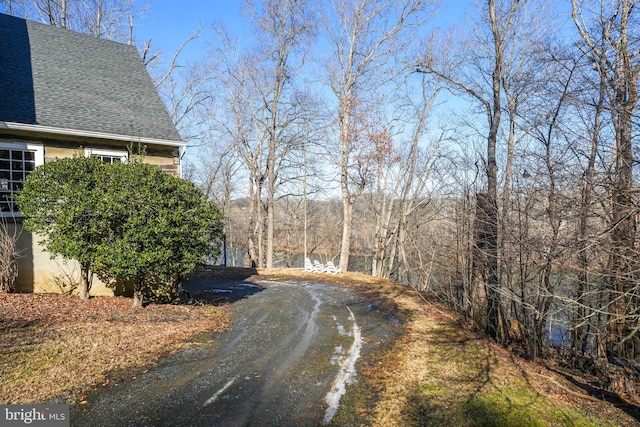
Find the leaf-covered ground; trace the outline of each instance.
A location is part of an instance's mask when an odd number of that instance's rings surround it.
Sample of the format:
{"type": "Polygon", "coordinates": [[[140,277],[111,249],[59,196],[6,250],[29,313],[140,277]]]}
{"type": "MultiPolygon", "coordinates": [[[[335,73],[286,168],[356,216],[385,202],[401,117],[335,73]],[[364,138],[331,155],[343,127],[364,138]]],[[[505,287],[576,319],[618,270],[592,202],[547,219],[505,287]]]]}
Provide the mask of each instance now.
{"type": "Polygon", "coordinates": [[[164,305],[151,304],[143,309],[133,309],[131,300],[123,297],[97,297],[82,301],[76,296],[53,294],[0,294],[0,404],[46,403],[55,398],[69,402],[84,402],[83,394],[92,388],[104,386],[123,380],[135,380],[135,375],[162,358],[179,350],[192,342],[199,333],[223,331],[229,324],[229,308],[224,306],[164,305]]]}

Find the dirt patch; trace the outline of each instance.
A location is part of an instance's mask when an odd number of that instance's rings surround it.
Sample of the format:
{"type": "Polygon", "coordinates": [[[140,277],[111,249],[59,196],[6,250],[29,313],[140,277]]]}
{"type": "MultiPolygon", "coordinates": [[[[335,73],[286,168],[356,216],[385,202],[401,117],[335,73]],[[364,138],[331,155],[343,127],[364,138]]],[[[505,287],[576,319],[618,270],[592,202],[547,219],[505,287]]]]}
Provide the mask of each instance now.
{"type": "Polygon", "coordinates": [[[165,356],[176,352],[192,342],[198,334],[226,330],[230,320],[228,307],[159,305],[152,304],[142,309],[132,309],[130,299],[119,297],[97,297],[82,301],[76,296],[52,294],[0,294],[0,403],[11,404],[44,403],[56,398],[61,402],[83,401],[83,394],[95,387],[106,386],[125,379],[130,379],[165,356]]]}

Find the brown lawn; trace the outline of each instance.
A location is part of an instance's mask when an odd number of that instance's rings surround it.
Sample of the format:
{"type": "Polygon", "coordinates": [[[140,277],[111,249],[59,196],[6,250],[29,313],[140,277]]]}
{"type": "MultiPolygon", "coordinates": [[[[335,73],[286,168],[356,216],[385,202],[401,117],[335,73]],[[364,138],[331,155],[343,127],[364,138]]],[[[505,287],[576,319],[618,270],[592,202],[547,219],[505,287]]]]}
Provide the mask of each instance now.
{"type": "Polygon", "coordinates": [[[222,331],[229,325],[229,307],[170,305],[150,305],[142,309],[133,309],[131,300],[123,297],[97,297],[82,301],[76,296],[53,294],[0,294],[0,404],[44,403],[61,397],[68,401],[83,401],[83,394],[93,388],[130,378],[152,364],[192,343],[195,336],[206,331],[222,331]]]}

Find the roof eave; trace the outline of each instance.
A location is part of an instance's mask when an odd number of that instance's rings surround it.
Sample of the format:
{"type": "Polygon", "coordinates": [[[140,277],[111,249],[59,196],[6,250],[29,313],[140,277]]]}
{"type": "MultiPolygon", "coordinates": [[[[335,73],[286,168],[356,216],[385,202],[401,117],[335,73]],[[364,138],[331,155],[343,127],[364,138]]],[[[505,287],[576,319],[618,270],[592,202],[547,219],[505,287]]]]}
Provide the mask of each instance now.
{"type": "Polygon", "coordinates": [[[0,121],[0,129],[5,129],[14,131],[55,135],[93,138],[97,139],[139,143],[150,145],[159,145],[177,147],[184,147],[188,144],[183,141],[170,140],[142,137],[136,137],[128,135],[123,135],[90,131],[29,124],[13,122],[0,121]]]}

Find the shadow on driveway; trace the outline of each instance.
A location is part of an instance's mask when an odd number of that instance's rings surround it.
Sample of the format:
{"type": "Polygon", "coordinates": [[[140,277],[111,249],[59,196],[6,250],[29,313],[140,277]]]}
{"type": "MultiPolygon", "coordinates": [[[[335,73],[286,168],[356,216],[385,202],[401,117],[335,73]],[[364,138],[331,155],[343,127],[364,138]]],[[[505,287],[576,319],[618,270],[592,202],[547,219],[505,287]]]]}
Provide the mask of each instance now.
{"type": "Polygon", "coordinates": [[[210,267],[206,267],[196,271],[187,277],[183,284],[183,302],[189,304],[222,305],[232,303],[248,297],[264,290],[265,288],[248,279],[253,276],[258,274],[256,269],[248,268],[210,267]]]}

